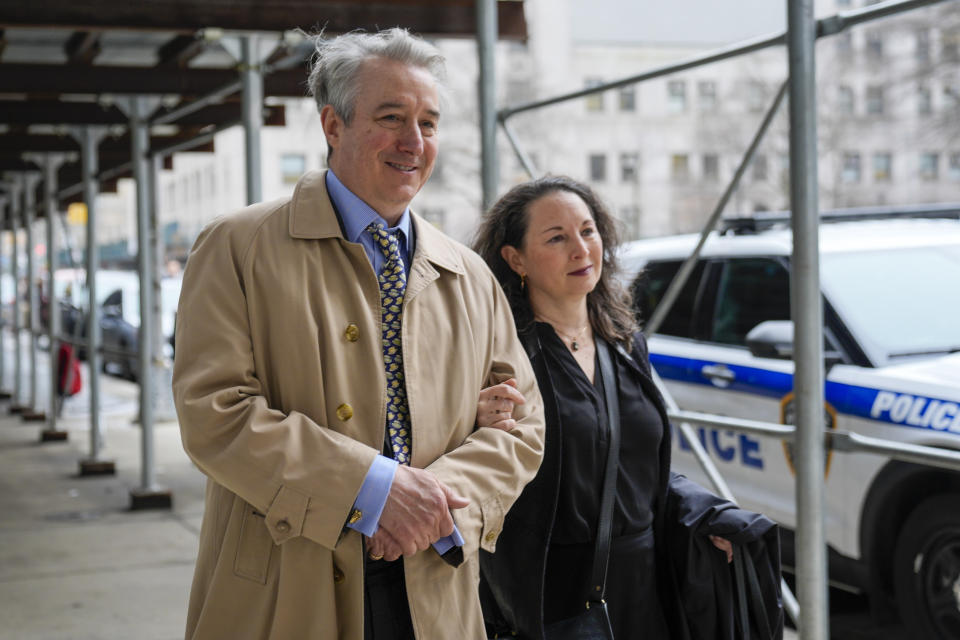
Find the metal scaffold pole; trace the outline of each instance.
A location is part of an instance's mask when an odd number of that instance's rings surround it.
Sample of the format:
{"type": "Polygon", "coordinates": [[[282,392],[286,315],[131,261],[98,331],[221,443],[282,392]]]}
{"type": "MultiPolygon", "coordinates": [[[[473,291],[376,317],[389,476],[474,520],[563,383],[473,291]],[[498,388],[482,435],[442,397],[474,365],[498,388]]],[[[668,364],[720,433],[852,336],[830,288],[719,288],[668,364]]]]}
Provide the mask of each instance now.
{"type": "Polygon", "coordinates": [[[11,230],[12,242],[12,262],[11,269],[13,288],[11,300],[14,367],[12,393],[12,399],[9,409],[10,413],[21,414],[25,407],[21,404],[22,390],[22,353],[20,336],[21,328],[19,270],[20,255],[19,246],[19,227],[21,223],[23,211],[23,196],[20,183],[15,183],[12,190],[11,230]]]}
{"type": "Polygon", "coordinates": [[[259,38],[255,35],[240,37],[241,58],[242,102],[243,125],[245,134],[245,155],[247,204],[253,204],[262,200],[261,156],[261,129],[263,125],[263,78],[261,74],[259,51],[259,38]]]}
{"type": "Polygon", "coordinates": [[[38,345],[38,325],[39,309],[37,268],[35,252],[36,194],[36,188],[41,176],[35,173],[27,173],[23,175],[24,181],[24,220],[26,247],[27,275],[27,304],[28,358],[28,384],[27,388],[28,398],[25,409],[20,416],[26,421],[46,420],[45,414],[37,411],[38,365],[37,359],[38,345]]]}
{"type": "Polygon", "coordinates": [[[90,428],[90,455],[79,462],[80,476],[115,474],[115,467],[112,461],[102,459],[101,452],[103,445],[100,420],[100,382],[101,356],[100,352],[101,334],[96,274],[99,268],[99,248],[97,240],[97,198],[99,190],[97,175],[99,169],[98,146],[107,131],[103,128],[87,126],[80,129],[81,155],[84,200],[87,208],[86,235],[86,283],[88,296],[86,353],[88,369],[90,428]]]}
{"type": "Polygon", "coordinates": [[[814,57],[816,36],[813,0],[788,0],[788,42],[790,101],[790,169],[793,246],[791,284],[791,306],[795,329],[795,369],[797,476],[796,488],[797,520],[796,542],[797,588],[800,607],[799,631],[802,640],[825,640],[829,637],[828,622],[828,604],[823,486],[824,472],[824,418],[822,335],[822,307],[819,283],[819,248],[817,131],[814,57]]]}
{"type": "Polygon", "coordinates": [[[152,366],[154,347],[154,278],[156,261],[153,250],[152,197],[153,163],[148,155],[149,147],[148,112],[151,105],[145,97],[135,97],[130,100],[127,114],[130,119],[133,170],[136,186],[138,252],[138,273],[140,285],[139,369],[138,374],[140,388],[139,419],[141,431],[141,486],[131,492],[131,509],[171,508],[172,504],[171,493],[157,486],[156,480],[153,383],[154,371],[152,366]]]}
{"type": "Polygon", "coordinates": [[[478,90],[481,146],[481,156],[482,208],[485,212],[494,202],[497,196],[499,171],[496,144],[496,127],[497,123],[496,100],[495,46],[498,28],[496,0],[478,0],[476,4],[477,26],[477,43],[479,66],[479,85],[478,90]]]}
{"type": "Polygon", "coordinates": [[[60,379],[58,361],[60,341],[61,317],[59,302],[55,285],[55,275],[58,268],[58,252],[56,227],[58,178],[56,172],[63,159],[53,154],[46,154],[43,164],[44,174],[44,204],[48,282],[47,294],[48,304],[48,320],[47,327],[49,363],[48,382],[49,388],[45,429],[41,433],[41,442],[67,440],[68,434],[65,430],[57,430],[57,420],[59,408],[59,397],[58,390],[60,379]]]}

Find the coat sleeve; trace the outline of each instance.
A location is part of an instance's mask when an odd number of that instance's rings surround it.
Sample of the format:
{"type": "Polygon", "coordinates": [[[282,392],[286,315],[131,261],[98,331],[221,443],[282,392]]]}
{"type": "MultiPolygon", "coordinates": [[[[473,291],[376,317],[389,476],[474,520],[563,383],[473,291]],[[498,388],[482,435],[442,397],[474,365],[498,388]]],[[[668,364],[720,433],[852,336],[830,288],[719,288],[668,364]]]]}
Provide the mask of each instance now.
{"type": "Polygon", "coordinates": [[[478,546],[493,553],[507,512],[519,496],[524,486],[536,475],[543,456],[545,427],[543,403],[530,362],[519,339],[507,300],[492,274],[483,267],[489,283],[483,294],[490,302],[488,322],[481,324],[487,339],[485,359],[487,369],[486,386],[500,383],[509,378],[515,378],[526,402],[516,407],[513,416],[518,425],[508,433],[494,428],[478,428],[460,446],[442,456],[427,467],[440,480],[471,501],[469,507],[454,512],[454,518],[465,539],[465,554],[471,554],[478,546]]]}
{"type": "Polygon", "coordinates": [[[173,391],[184,448],[201,471],[266,515],[267,526],[277,544],[301,535],[329,548],[336,546],[354,500],[377,451],[319,424],[297,411],[285,413],[269,407],[254,359],[242,264],[255,230],[249,221],[213,223],[198,237],[185,271],[177,318],[173,391]]]}

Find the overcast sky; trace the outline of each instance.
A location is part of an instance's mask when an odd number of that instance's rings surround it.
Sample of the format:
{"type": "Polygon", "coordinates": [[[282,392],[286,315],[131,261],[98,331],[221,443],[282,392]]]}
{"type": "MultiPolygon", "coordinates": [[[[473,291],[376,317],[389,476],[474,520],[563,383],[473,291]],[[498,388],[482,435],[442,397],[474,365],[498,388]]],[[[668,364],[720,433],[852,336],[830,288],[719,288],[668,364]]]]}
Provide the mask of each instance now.
{"type": "Polygon", "coordinates": [[[678,44],[709,44],[728,43],[783,30],[786,24],[786,0],[571,0],[572,37],[578,41],[678,44]]]}

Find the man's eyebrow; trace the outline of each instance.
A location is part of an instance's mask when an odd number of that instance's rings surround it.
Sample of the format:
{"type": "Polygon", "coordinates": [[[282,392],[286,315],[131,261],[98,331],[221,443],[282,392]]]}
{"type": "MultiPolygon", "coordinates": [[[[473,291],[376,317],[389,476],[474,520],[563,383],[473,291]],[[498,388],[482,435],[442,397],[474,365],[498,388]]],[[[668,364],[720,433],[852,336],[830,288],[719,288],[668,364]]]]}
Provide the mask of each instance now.
{"type": "MultiPolygon", "coordinates": [[[[395,102],[384,102],[377,106],[375,110],[377,112],[389,109],[401,109],[406,108],[406,104],[395,102]]],[[[435,109],[428,109],[427,113],[433,117],[439,119],[440,117],[440,112],[435,109]]]]}

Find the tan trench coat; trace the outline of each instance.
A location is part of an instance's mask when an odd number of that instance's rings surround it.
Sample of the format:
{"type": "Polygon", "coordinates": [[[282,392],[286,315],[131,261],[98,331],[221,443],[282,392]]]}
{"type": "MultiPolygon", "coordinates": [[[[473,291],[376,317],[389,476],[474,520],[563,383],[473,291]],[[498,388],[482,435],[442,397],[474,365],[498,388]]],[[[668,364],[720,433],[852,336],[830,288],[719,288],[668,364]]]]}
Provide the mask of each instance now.
{"type": "MultiPolygon", "coordinates": [[[[185,450],[209,478],[199,552],[189,606],[187,639],[363,639],[363,584],[361,534],[343,527],[367,470],[383,443],[386,394],[382,361],[378,281],[362,247],[344,239],[328,197],[322,173],[310,173],[299,182],[292,199],[255,205],[213,223],[199,236],[187,264],[178,314],[173,389],[185,450]]],[[[428,469],[472,503],[453,515],[465,539],[465,563],[451,568],[431,549],[404,560],[412,621],[418,639],[481,639],[484,635],[478,596],[478,546],[492,552],[507,510],[537,470],[543,451],[543,408],[532,371],[516,335],[508,305],[495,280],[480,258],[415,216],[416,249],[410,269],[403,316],[404,363],[412,424],[412,465],[428,469]],[[514,376],[528,402],[515,412],[520,425],[511,432],[473,428],[479,389],[514,376]]]]}

